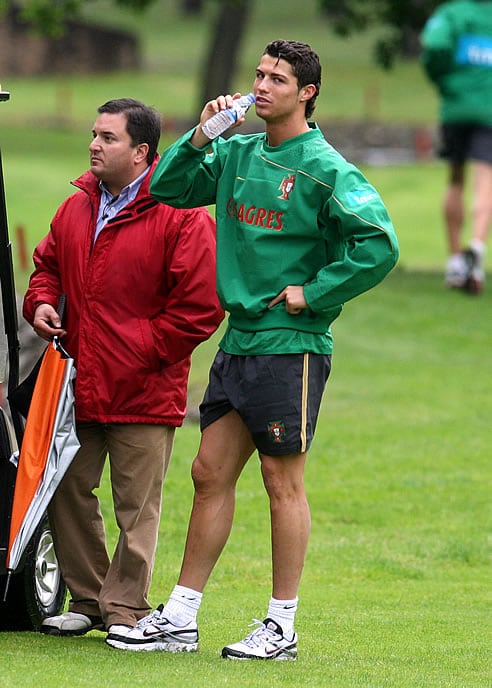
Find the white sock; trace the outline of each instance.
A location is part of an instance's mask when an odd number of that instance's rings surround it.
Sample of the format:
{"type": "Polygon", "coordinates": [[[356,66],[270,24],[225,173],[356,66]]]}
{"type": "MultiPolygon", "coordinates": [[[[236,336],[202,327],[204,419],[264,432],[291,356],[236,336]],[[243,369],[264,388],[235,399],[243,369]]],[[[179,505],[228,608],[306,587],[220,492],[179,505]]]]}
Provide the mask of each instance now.
{"type": "Polygon", "coordinates": [[[161,615],[166,618],[172,623],[177,626],[182,627],[187,625],[191,622],[196,622],[198,612],[202,599],[202,593],[180,585],[176,585],[171,594],[168,601],[165,605],[161,615]]]}
{"type": "Polygon", "coordinates": [[[472,239],[470,246],[473,250],[481,256],[485,255],[486,246],[484,242],[478,239],[472,239]]]}
{"type": "Polygon", "coordinates": [[[458,252],[460,253],[454,253],[449,255],[449,261],[453,263],[460,263],[464,261],[464,257],[462,252],[458,252]]]}
{"type": "Polygon", "coordinates": [[[267,617],[272,619],[278,623],[282,628],[284,637],[289,638],[294,635],[294,622],[298,604],[298,597],[290,600],[278,600],[272,597],[270,600],[268,610],[267,617]]]}

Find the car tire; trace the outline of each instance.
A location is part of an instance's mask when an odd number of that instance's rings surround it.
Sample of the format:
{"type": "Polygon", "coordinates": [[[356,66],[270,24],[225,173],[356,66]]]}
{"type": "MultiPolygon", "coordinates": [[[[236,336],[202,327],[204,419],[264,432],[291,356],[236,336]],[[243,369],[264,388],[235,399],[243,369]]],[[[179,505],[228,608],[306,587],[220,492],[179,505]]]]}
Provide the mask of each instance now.
{"type": "MultiPolygon", "coordinates": [[[[66,588],[55,553],[51,531],[47,517],[45,517],[37,528],[26,550],[21,570],[13,574],[9,580],[7,599],[0,604],[0,630],[18,631],[27,630],[39,630],[42,622],[47,617],[56,615],[62,611],[66,596],[66,588]]],[[[1,578],[1,600],[8,576],[4,574],[1,578]]]]}

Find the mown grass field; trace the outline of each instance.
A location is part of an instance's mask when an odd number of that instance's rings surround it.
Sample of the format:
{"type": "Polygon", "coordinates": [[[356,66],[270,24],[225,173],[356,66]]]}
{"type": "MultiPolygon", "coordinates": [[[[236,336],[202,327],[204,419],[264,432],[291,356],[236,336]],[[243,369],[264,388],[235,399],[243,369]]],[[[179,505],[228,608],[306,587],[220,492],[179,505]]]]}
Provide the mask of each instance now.
{"type": "MultiPolygon", "coordinates": [[[[367,168],[366,172],[385,198],[401,243],[401,263],[378,288],[348,304],[334,327],[336,354],[306,472],[306,484],[312,509],[312,534],[301,588],[297,628],[300,638],[297,664],[231,663],[219,659],[221,646],[243,636],[252,617],[263,617],[270,594],[270,557],[267,506],[256,457],[251,460],[239,482],[236,519],[231,538],[208,585],[200,614],[201,650],[196,656],[120,653],[107,647],[98,632],[79,639],[57,639],[33,633],[0,634],[1,688],[75,687],[202,686],[350,688],[486,688],[490,685],[490,460],[492,288],[477,298],[443,289],[441,272],[445,256],[439,209],[445,173],[441,163],[432,162],[396,167],[367,168]]],[[[87,167],[87,147],[96,106],[110,97],[132,94],[156,105],[165,113],[197,112],[194,68],[204,46],[204,28],[195,20],[184,26],[168,2],[161,1],[148,17],[135,22],[145,37],[146,73],[91,78],[2,80],[13,100],[0,106],[0,137],[12,237],[18,224],[24,225],[29,249],[46,233],[52,213],[71,188],[67,183],[87,167]],[[62,93],[71,106],[64,112],[62,93]]],[[[319,117],[364,119],[364,83],[377,85],[379,117],[388,121],[433,122],[435,101],[416,64],[399,65],[392,75],[382,75],[367,63],[368,43],[364,37],[347,45],[331,37],[314,13],[314,2],[286,2],[256,3],[255,21],[245,43],[244,74],[254,68],[258,52],[269,39],[281,35],[308,40],[324,54],[326,91],[319,104],[319,117]]],[[[189,470],[199,439],[198,427],[189,421],[177,432],[173,457],[166,482],[159,544],[150,598],[154,606],[166,599],[178,575],[192,495],[189,470]]],[[[190,406],[199,402],[219,334],[196,350],[190,381],[190,406]]],[[[107,480],[100,490],[110,543],[117,538],[107,480]]],[[[17,283],[22,289],[26,279],[17,262],[17,283]]],[[[104,4],[97,2],[91,12],[96,15],[104,4]]]]}
{"type": "MultiPolygon", "coordinates": [[[[80,639],[51,639],[34,633],[1,634],[2,686],[33,688],[43,681],[54,688],[65,688],[68,683],[85,688],[101,681],[109,687],[164,685],[176,688],[191,684],[244,687],[285,686],[392,688],[484,688],[490,684],[489,642],[490,618],[490,552],[487,538],[490,527],[490,485],[489,434],[491,361],[485,353],[490,345],[490,326],[483,320],[492,303],[489,293],[478,299],[443,290],[439,274],[399,269],[373,291],[348,305],[334,328],[337,351],[306,473],[306,483],[312,510],[312,533],[301,590],[297,629],[300,635],[299,658],[295,665],[231,664],[218,658],[222,645],[243,635],[251,618],[264,615],[270,592],[269,523],[257,459],[252,458],[239,482],[236,519],[231,538],[207,587],[200,615],[201,649],[197,656],[127,655],[107,648],[99,632],[80,639]]],[[[198,426],[188,422],[177,432],[174,454],[164,491],[164,504],[151,598],[154,607],[166,598],[177,578],[192,495],[189,469],[199,438],[198,426]]],[[[216,338],[197,349],[191,381],[191,404],[203,391],[204,377],[215,348],[216,338]]],[[[100,491],[111,543],[116,536],[107,481],[100,491]]]]}

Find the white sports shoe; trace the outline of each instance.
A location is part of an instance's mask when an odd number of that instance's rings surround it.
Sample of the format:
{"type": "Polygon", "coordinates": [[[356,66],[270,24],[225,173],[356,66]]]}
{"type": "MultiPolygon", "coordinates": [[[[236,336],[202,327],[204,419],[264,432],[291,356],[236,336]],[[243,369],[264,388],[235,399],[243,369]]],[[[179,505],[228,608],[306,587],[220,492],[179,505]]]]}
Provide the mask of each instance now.
{"type": "Polygon", "coordinates": [[[61,615],[50,617],[44,619],[40,628],[40,632],[44,634],[62,636],[78,636],[83,635],[92,630],[99,630],[104,631],[104,623],[100,617],[87,615],[75,612],[67,612],[61,615]]]}
{"type": "Polygon", "coordinates": [[[485,271],[483,265],[483,254],[473,248],[469,248],[460,253],[449,257],[446,267],[445,284],[451,288],[460,288],[471,294],[478,294],[483,290],[485,279],[485,271]]]}
{"type": "Polygon", "coordinates": [[[126,636],[134,627],[129,625],[123,624],[111,624],[108,629],[108,634],[116,635],[121,636],[126,636]]]}
{"type": "Polygon", "coordinates": [[[467,277],[465,285],[466,291],[471,294],[479,294],[483,288],[485,280],[485,273],[483,265],[483,255],[472,248],[470,248],[463,252],[463,253],[467,266],[467,277]]]}
{"type": "Polygon", "coordinates": [[[260,626],[248,635],[245,639],[237,643],[229,645],[223,648],[222,653],[222,658],[241,660],[257,659],[272,660],[296,660],[297,656],[297,643],[298,637],[296,632],[290,640],[284,637],[282,628],[272,619],[267,618],[262,622],[255,619],[252,625],[260,626]]]}
{"type": "Polygon", "coordinates": [[[105,642],[113,648],[132,651],[162,651],[174,653],[183,652],[193,652],[198,650],[198,629],[195,622],[190,623],[183,627],[176,626],[162,616],[163,605],[160,605],[153,613],[140,620],[133,629],[124,629],[120,626],[111,627],[105,642]]]}
{"type": "Polygon", "coordinates": [[[469,269],[464,253],[459,253],[449,257],[446,265],[445,282],[446,286],[452,288],[464,288],[468,279],[469,269]]]}

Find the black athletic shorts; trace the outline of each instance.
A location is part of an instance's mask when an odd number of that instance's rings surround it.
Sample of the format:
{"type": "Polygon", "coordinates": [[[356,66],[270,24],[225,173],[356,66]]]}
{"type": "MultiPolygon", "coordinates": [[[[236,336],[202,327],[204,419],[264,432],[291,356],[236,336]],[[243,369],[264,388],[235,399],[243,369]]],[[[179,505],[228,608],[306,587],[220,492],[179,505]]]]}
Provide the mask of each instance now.
{"type": "Polygon", "coordinates": [[[463,163],[470,159],[490,163],[492,164],[492,127],[474,124],[457,124],[445,124],[441,126],[441,148],[439,152],[440,157],[447,159],[452,163],[463,163]]]}
{"type": "Polygon", "coordinates": [[[299,454],[308,450],[313,437],[323,393],[331,368],[331,356],[310,353],[249,356],[230,355],[219,349],[210,371],[209,383],[200,408],[200,422],[202,430],[233,409],[238,412],[251,434],[259,452],[269,455],[299,454]]]}

